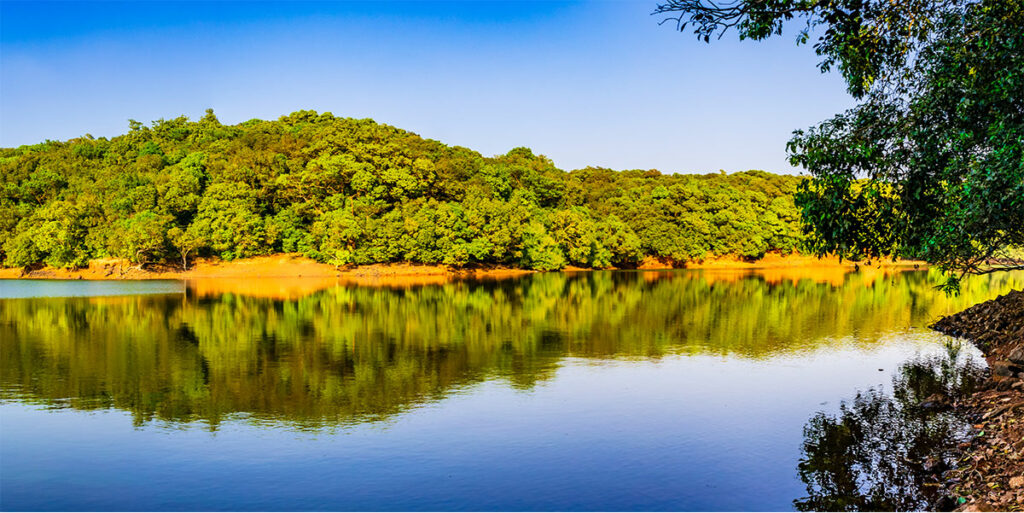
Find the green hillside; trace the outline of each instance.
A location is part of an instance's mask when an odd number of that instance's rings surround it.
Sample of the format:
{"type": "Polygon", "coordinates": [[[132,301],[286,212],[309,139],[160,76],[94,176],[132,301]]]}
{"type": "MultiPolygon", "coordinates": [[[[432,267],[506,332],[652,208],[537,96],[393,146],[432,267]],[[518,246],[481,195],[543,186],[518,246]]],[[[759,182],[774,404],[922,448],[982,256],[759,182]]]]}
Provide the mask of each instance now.
{"type": "Polygon", "coordinates": [[[772,251],[791,252],[800,240],[799,214],[792,197],[801,178],[754,171],[732,174],[678,175],[649,170],[614,171],[597,167],[564,172],[547,158],[522,147],[492,158],[376,122],[301,111],[274,121],[252,120],[236,125],[222,125],[211,111],[194,123],[183,117],[156,121],[149,127],[132,120],[129,132],[111,139],[87,137],[0,150],[0,258],[7,267],[43,263],[57,267],[83,266],[92,258],[119,257],[143,264],[204,256],[232,259],[279,252],[300,252],[319,261],[340,265],[404,261],[456,265],[498,264],[546,271],[572,265],[587,267],[632,266],[648,256],[683,262],[721,254],[753,259],[772,251]]]}

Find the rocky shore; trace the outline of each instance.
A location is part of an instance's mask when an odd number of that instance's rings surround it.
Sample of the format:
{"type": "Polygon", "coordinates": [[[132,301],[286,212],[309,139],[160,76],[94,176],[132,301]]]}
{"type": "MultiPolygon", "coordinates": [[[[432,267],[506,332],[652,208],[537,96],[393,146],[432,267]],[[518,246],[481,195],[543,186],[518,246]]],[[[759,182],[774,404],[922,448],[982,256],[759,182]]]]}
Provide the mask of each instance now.
{"type": "Polygon", "coordinates": [[[990,378],[983,387],[959,407],[973,424],[974,434],[971,440],[960,445],[961,457],[957,466],[947,477],[948,492],[954,500],[950,505],[960,511],[1024,511],[1024,291],[1015,291],[939,320],[931,327],[937,331],[971,340],[984,352],[990,368],[990,378]]]}

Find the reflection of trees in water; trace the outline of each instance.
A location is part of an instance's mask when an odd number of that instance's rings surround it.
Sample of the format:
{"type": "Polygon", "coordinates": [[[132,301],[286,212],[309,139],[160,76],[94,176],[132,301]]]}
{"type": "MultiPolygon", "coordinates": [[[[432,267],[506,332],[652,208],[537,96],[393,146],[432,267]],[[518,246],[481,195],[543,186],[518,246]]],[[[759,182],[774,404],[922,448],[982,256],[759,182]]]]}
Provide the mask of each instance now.
{"type": "Polygon", "coordinates": [[[154,419],[216,422],[234,413],[313,426],[381,419],[485,379],[498,379],[525,389],[551,376],[564,357],[654,358],[677,353],[731,354],[746,358],[767,358],[778,354],[811,350],[856,332],[856,343],[873,344],[882,333],[923,323],[964,303],[990,297],[1014,285],[1024,287],[1024,277],[987,277],[966,283],[961,298],[949,299],[933,289],[927,273],[903,273],[866,280],[854,274],[841,288],[806,280],[772,283],[755,276],[729,282],[705,279],[701,273],[598,272],[572,275],[555,273],[491,282],[458,281],[442,285],[399,288],[333,287],[295,298],[279,299],[232,293],[205,295],[0,300],[0,397],[62,405],[80,408],[114,407],[133,412],[138,423],[154,419]]]}
{"type": "Polygon", "coordinates": [[[966,423],[947,411],[949,404],[973,392],[982,375],[982,368],[959,353],[959,346],[950,343],[946,355],[914,359],[902,365],[893,381],[892,395],[874,389],[858,393],[852,402],[843,404],[838,415],[819,413],[810,419],[804,430],[803,457],[798,466],[799,475],[807,486],[808,496],[793,502],[799,511],[909,511],[929,509],[941,498],[940,475],[952,461],[954,448],[966,435],[966,423]]]}

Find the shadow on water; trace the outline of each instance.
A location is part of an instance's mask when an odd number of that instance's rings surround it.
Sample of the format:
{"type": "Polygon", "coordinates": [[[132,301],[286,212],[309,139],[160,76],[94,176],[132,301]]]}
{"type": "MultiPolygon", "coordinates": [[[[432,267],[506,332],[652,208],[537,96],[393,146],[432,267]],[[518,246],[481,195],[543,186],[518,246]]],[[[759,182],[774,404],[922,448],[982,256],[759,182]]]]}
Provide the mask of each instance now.
{"type": "Polygon", "coordinates": [[[805,426],[802,456],[798,468],[800,478],[806,484],[808,496],[795,500],[794,505],[798,511],[912,511],[932,509],[949,510],[953,506],[943,492],[942,477],[953,462],[955,446],[969,436],[969,425],[950,410],[953,403],[973,393],[983,376],[984,369],[978,362],[962,352],[958,342],[949,341],[944,355],[915,358],[903,364],[893,379],[891,394],[875,389],[859,392],[852,401],[843,403],[838,414],[816,413],[805,426]]]}

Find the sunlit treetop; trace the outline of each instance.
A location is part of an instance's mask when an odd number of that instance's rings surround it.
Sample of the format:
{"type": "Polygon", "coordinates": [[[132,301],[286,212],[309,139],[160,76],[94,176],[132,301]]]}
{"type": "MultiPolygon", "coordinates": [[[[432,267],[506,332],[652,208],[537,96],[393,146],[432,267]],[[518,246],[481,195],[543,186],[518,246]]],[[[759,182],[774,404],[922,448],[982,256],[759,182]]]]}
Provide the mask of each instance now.
{"type": "Polygon", "coordinates": [[[683,30],[691,28],[706,42],[735,28],[741,38],[761,39],[780,34],[791,19],[805,19],[798,43],[818,34],[814,49],[822,56],[821,69],[837,68],[861,104],[815,127],[796,131],[788,147],[791,162],[808,170],[814,177],[803,185],[797,199],[815,252],[834,252],[849,258],[880,258],[890,256],[922,258],[950,273],[946,288],[953,291],[964,274],[1024,268],[1020,255],[1024,242],[1024,4],[1019,0],[946,1],[916,0],[895,2],[867,0],[820,1],[752,0],[725,4],[696,0],[672,0],[657,7],[683,30]]]}

